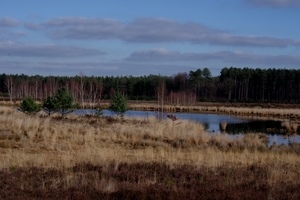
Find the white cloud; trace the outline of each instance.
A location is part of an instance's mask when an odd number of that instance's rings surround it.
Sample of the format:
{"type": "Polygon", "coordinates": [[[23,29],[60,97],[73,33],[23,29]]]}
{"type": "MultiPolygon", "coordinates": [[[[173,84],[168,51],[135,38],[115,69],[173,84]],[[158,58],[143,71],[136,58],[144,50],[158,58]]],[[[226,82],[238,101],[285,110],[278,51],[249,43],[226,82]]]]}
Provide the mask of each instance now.
{"type": "Polygon", "coordinates": [[[155,49],[148,50],[144,50],[133,52],[129,57],[124,59],[126,61],[136,61],[140,62],[153,61],[173,61],[177,58],[181,59],[179,58],[183,55],[179,52],[177,51],[171,51],[164,48],[153,48],[155,49]]]}
{"type": "Polygon", "coordinates": [[[109,39],[119,39],[127,42],[140,43],[151,43],[174,42],[188,42],[192,44],[204,44],[228,46],[244,46],[267,47],[286,47],[290,45],[299,45],[299,42],[291,39],[283,39],[270,37],[233,35],[227,32],[220,30],[212,29],[198,23],[189,22],[187,23],[181,23],[169,19],[161,18],[138,18],[132,22],[128,23],[123,23],[113,19],[84,18],[80,17],[63,17],[61,18],[54,18],[40,24],[26,23],[25,27],[32,29],[43,29],[47,35],[53,39],[92,39],[96,40],[109,39]]]}
{"type": "Polygon", "coordinates": [[[0,27],[14,27],[19,25],[20,23],[20,22],[14,19],[7,17],[3,17],[5,18],[0,18],[0,27]]]}
{"type": "Polygon", "coordinates": [[[79,39],[106,39],[117,38],[122,32],[123,27],[122,23],[112,19],[96,19],[92,18],[74,17],[67,17],[63,18],[55,18],[40,24],[48,30],[48,36],[52,38],[60,39],[64,38],[79,39]]]}
{"type": "Polygon", "coordinates": [[[19,57],[10,59],[4,59],[0,57],[0,70],[3,73],[13,73],[35,75],[33,74],[48,75],[73,76],[77,75],[81,72],[88,76],[112,76],[126,76],[124,75],[141,76],[151,74],[173,75],[179,72],[185,72],[199,68],[207,67],[213,71],[214,75],[218,75],[222,67],[228,66],[232,66],[268,68],[296,68],[300,66],[300,56],[292,55],[260,55],[249,52],[241,51],[222,51],[198,53],[181,53],[177,51],[173,51],[162,48],[155,48],[153,49],[134,52],[127,58],[122,61],[109,61],[105,62],[95,61],[87,61],[63,60],[59,61],[51,57],[47,57],[42,60],[31,59],[19,57]]]}
{"type": "Polygon", "coordinates": [[[98,50],[82,48],[82,47],[71,46],[67,46],[52,44],[31,44],[17,43],[10,41],[4,41],[0,42],[0,55],[7,56],[33,57],[70,57],[87,56],[102,55],[106,53],[98,50]]]}
{"type": "Polygon", "coordinates": [[[170,51],[166,49],[152,49],[150,50],[146,50],[133,52],[130,56],[124,59],[125,61],[138,62],[148,62],[150,61],[155,62],[159,62],[163,61],[167,62],[180,61],[220,61],[235,64],[244,64],[242,65],[252,64],[275,65],[275,66],[286,65],[300,66],[300,56],[296,55],[261,55],[243,51],[220,51],[204,53],[182,53],[175,51],[170,51]]]}
{"type": "Polygon", "coordinates": [[[10,33],[16,36],[26,36],[27,35],[26,32],[19,31],[15,31],[15,32],[10,33]]]}
{"type": "Polygon", "coordinates": [[[118,62],[91,62],[55,61],[51,60],[39,62],[17,61],[19,62],[11,61],[0,61],[0,72],[8,74],[18,74],[25,73],[23,74],[33,75],[37,74],[47,76],[47,75],[72,76],[79,75],[80,71],[81,72],[88,76],[142,76],[150,74],[157,74],[172,75],[177,73],[180,71],[185,70],[189,71],[194,69],[194,67],[188,65],[170,64],[164,64],[142,63],[118,62]]]}
{"type": "Polygon", "coordinates": [[[43,27],[38,24],[31,22],[25,22],[24,25],[25,28],[32,30],[38,30],[42,28],[43,27]]]}

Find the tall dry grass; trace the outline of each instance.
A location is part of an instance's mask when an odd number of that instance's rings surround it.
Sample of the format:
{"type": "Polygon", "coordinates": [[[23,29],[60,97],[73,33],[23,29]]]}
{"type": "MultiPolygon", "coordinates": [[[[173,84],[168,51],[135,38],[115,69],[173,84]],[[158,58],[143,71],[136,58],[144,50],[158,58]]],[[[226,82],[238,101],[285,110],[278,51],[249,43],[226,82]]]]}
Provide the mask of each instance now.
{"type": "MultiPolygon", "coordinates": [[[[74,166],[79,163],[85,163],[100,164],[112,162],[118,163],[157,162],[166,163],[170,166],[186,165],[216,167],[225,165],[242,166],[257,164],[270,165],[270,182],[279,181],[284,177],[280,169],[282,165],[297,166],[300,161],[299,152],[291,150],[287,147],[278,147],[270,149],[268,145],[268,138],[262,134],[249,134],[236,138],[221,134],[212,135],[205,131],[202,125],[194,122],[179,120],[175,126],[171,120],[164,120],[160,121],[155,118],[132,118],[118,119],[109,117],[105,118],[70,116],[63,118],[57,116],[49,117],[36,115],[32,116],[26,115],[8,107],[0,106],[0,169],[9,168],[13,166],[56,168],[61,169],[74,166]]],[[[291,179],[292,175],[287,177],[291,179]]]]}
{"type": "MultiPolygon", "coordinates": [[[[240,187],[240,191],[244,192],[248,188],[252,188],[255,194],[259,191],[271,199],[280,196],[281,192],[276,191],[281,188],[288,189],[286,196],[294,198],[298,196],[300,152],[300,144],[294,144],[289,147],[285,146],[268,146],[268,138],[263,134],[248,134],[237,138],[222,133],[210,134],[204,130],[202,125],[194,122],[179,120],[175,123],[171,120],[158,120],[154,118],[127,118],[123,119],[110,117],[99,118],[88,116],[78,116],[70,115],[63,118],[55,115],[48,117],[41,113],[37,115],[26,115],[10,107],[0,106],[0,168],[2,177],[6,177],[1,192],[0,198],[4,198],[3,194],[8,191],[8,195],[19,193],[19,195],[41,193],[48,197],[58,191],[57,198],[68,191],[72,191],[76,189],[85,195],[88,188],[90,193],[103,194],[111,194],[121,191],[125,184],[135,192],[140,188],[149,188],[149,186],[166,187],[169,192],[171,187],[173,192],[183,191],[183,185],[187,187],[184,194],[192,192],[188,185],[200,182],[201,186],[209,183],[202,177],[206,174],[213,179],[210,184],[215,184],[215,180],[223,181],[217,190],[222,191],[226,185],[231,188],[240,187]],[[165,163],[169,168],[161,173],[147,169],[143,170],[134,168],[140,164],[144,167],[150,166],[154,163],[160,163],[164,170],[165,163]],[[186,172],[182,173],[184,168],[199,170],[200,177],[190,175],[186,172]],[[177,182],[171,177],[179,174],[184,177],[177,182]],[[118,170],[126,168],[128,163],[129,168],[126,172],[118,170]],[[187,182],[190,177],[197,182],[187,182]],[[136,178],[128,179],[134,173],[136,178]],[[143,176],[147,173],[151,175],[143,176]]],[[[297,126],[292,122],[286,122],[281,125],[294,130],[297,126]]],[[[199,188],[192,190],[199,195],[199,188]]],[[[126,189],[126,193],[131,190],[126,189]]],[[[153,193],[152,189],[149,193],[153,193]]]]}

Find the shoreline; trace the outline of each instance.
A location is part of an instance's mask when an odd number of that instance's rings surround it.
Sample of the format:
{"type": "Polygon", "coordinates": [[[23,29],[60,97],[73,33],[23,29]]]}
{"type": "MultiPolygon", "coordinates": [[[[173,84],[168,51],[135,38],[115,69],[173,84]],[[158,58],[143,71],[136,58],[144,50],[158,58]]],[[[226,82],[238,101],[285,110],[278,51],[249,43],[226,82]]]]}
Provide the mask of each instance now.
{"type": "Polygon", "coordinates": [[[165,105],[163,109],[154,104],[130,104],[129,107],[130,110],[151,111],[161,111],[167,113],[189,113],[212,114],[220,114],[245,118],[265,119],[284,120],[289,120],[295,122],[300,122],[300,108],[296,107],[297,108],[291,108],[291,105],[280,105],[276,108],[265,108],[256,106],[251,108],[249,104],[247,107],[236,107],[240,105],[223,105],[219,103],[212,104],[206,103],[205,104],[199,105],[181,106],[177,105],[165,105]]]}
{"type": "MultiPolygon", "coordinates": [[[[236,103],[206,102],[198,102],[193,105],[177,105],[165,104],[162,106],[158,105],[156,101],[128,101],[128,110],[145,111],[158,111],[166,113],[193,113],[216,114],[222,114],[246,118],[266,119],[283,120],[289,120],[295,122],[300,122],[300,104],[284,104],[280,103],[278,104],[264,103],[260,104],[256,103],[236,103]]],[[[92,109],[100,105],[101,109],[106,109],[110,106],[110,101],[106,100],[99,103],[84,103],[84,105],[80,105],[80,109],[92,109]]],[[[0,106],[18,107],[20,102],[18,101],[14,102],[4,101],[0,101],[0,106]]]]}

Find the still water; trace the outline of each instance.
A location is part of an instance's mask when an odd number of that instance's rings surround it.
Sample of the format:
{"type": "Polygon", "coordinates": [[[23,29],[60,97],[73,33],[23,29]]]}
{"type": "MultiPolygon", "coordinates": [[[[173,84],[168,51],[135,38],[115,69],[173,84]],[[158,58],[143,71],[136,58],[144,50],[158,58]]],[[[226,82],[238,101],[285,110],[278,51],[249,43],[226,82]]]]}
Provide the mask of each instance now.
{"type": "MultiPolygon", "coordinates": [[[[269,135],[270,140],[269,144],[271,145],[275,140],[278,145],[283,144],[287,145],[291,142],[295,142],[300,143],[300,131],[299,127],[297,133],[291,136],[286,136],[279,133],[281,126],[281,121],[265,120],[249,120],[237,117],[224,115],[214,114],[187,113],[173,113],[180,120],[190,120],[198,122],[204,125],[205,129],[213,134],[217,134],[221,132],[220,127],[220,123],[226,123],[226,134],[236,137],[240,136],[247,133],[264,133],[269,135]],[[271,133],[266,130],[271,129],[278,130],[278,132],[274,131],[271,133]]],[[[149,111],[134,111],[130,110],[125,113],[124,117],[144,117],[157,116],[157,112],[149,111]]],[[[85,114],[92,114],[95,112],[92,110],[77,110],[73,112],[80,115],[85,114]]],[[[103,116],[112,116],[116,114],[108,110],[103,110],[103,116]]],[[[163,115],[164,118],[167,118],[166,115],[163,115]]]]}

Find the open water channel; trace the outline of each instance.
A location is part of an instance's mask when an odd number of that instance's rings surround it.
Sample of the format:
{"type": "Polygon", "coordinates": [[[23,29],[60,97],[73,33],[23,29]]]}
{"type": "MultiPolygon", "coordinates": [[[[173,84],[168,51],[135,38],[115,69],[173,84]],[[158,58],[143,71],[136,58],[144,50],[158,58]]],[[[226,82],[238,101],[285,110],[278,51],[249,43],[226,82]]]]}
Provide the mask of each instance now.
{"type": "MultiPolygon", "coordinates": [[[[231,116],[216,114],[185,113],[170,113],[176,116],[180,120],[191,120],[203,124],[206,130],[213,134],[220,134],[221,130],[220,125],[222,123],[226,123],[226,134],[227,134],[233,137],[238,137],[243,134],[250,133],[264,133],[268,135],[270,139],[269,143],[271,146],[275,140],[278,146],[279,145],[283,144],[287,145],[291,142],[295,142],[300,143],[300,130],[299,126],[296,133],[289,136],[281,134],[279,131],[282,127],[281,126],[281,121],[267,120],[252,120],[231,116]],[[269,132],[270,129],[273,129],[272,133],[269,132]],[[275,131],[278,130],[278,132],[275,131]]],[[[157,116],[157,112],[149,111],[134,111],[130,110],[125,113],[124,117],[144,117],[157,116]]],[[[75,110],[74,114],[84,115],[82,114],[91,114],[95,111],[91,110],[75,110]]],[[[108,110],[103,110],[103,116],[112,116],[116,114],[108,110]]],[[[166,115],[162,116],[166,118],[166,115]]]]}

